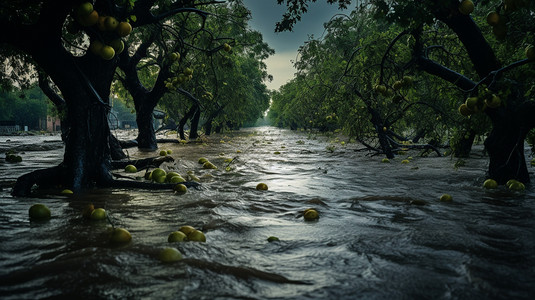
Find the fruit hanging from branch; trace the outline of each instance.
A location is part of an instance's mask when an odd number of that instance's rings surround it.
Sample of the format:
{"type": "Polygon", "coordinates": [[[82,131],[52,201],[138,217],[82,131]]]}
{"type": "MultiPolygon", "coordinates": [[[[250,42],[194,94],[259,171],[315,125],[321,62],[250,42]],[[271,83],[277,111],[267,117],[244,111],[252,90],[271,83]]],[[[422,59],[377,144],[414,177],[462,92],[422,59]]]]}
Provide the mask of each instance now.
{"type": "Polygon", "coordinates": [[[95,40],[92,40],[89,46],[89,51],[96,55],[100,55],[101,50],[104,45],[100,40],[99,40],[93,39],[95,40]]]}
{"type": "Polygon", "coordinates": [[[100,56],[105,60],[110,60],[115,56],[115,52],[114,48],[108,45],[104,45],[101,49],[100,52],[100,56]]]}
{"type": "Polygon", "coordinates": [[[94,10],[92,3],[88,2],[84,2],[76,7],[74,13],[79,17],[87,16],[93,12],[94,10]]]}
{"type": "Polygon", "coordinates": [[[116,29],[118,27],[119,23],[116,18],[112,17],[113,16],[109,16],[105,18],[104,22],[104,26],[107,31],[112,31],[116,29]]]}
{"type": "Polygon", "coordinates": [[[95,10],[93,10],[89,15],[85,16],[80,16],[77,18],[79,23],[83,26],[88,27],[95,25],[98,22],[99,16],[98,12],[95,10]]]}
{"type": "Polygon", "coordinates": [[[493,11],[492,11],[487,14],[487,18],[486,19],[488,24],[492,26],[495,26],[499,24],[500,22],[500,16],[497,12],[493,11]]]}
{"type": "Polygon", "coordinates": [[[132,26],[127,22],[120,22],[117,26],[116,30],[117,34],[121,37],[125,37],[129,35],[132,31],[132,26]]]}
{"type": "Polygon", "coordinates": [[[473,12],[475,7],[473,2],[470,0],[463,0],[459,5],[458,10],[459,8],[460,13],[464,15],[468,15],[472,13],[473,12]]]}
{"type": "Polygon", "coordinates": [[[124,42],[120,39],[116,39],[112,41],[108,44],[114,49],[116,55],[121,54],[124,49],[124,42]]]}

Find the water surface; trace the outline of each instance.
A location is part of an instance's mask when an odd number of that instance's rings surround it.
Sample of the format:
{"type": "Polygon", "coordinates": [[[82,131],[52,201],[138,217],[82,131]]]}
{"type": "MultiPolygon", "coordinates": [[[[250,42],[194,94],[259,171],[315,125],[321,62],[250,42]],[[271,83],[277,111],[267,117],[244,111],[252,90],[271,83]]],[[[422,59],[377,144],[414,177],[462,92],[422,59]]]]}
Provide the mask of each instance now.
{"type": "MultiPolygon", "coordinates": [[[[10,164],[0,160],[0,235],[0,299],[31,299],[57,297],[120,299],[516,299],[530,299],[535,293],[535,193],[530,185],[524,193],[512,193],[502,188],[491,191],[482,189],[488,158],[476,156],[467,160],[465,166],[455,170],[455,161],[448,157],[419,157],[417,150],[382,164],[381,158],[359,150],[362,146],[344,139],[265,127],[208,137],[205,143],[179,144],[161,144],[159,148],[172,150],[176,162],[164,164],[164,168],[184,174],[191,170],[202,179],[202,187],[180,195],[167,191],[107,189],[70,197],[51,195],[34,198],[12,198],[9,186],[19,175],[35,169],[59,164],[64,151],[60,146],[46,151],[24,151],[22,164],[10,164]],[[132,243],[114,247],[107,240],[108,223],[82,219],[81,210],[89,203],[107,210],[114,225],[128,229],[133,237],[132,243]],[[167,235],[184,224],[204,230],[207,242],[167,243],[167,235]],[[52,218],[45,222],[29,221],[27,208],[37,202],[46,204],[52,211],[52,218]],[[185,260],[165,265],[157,259],[159,250],[170,245],[182,251],[185,260]],[[302,210],[315,207],[321,215],[317,222],[303,221],[302,210]],[[203,170],[196,161],[204,156],[218,166],[218,170],[203,170]],[[449,203],[437,200],[444,193],[452,194],[454,201],[449,203]],[[269,186],[269,191],[258,191],[254,188],[261,181],[269,186]],[[268,243],[268,236],[277,236],[281,241],[268,243]],[[400,162],[408,156],[414,157],[408,165],[400,162]],[[224,159],[235,158],[230,165],[224,159]]],[[[0,137],[0,149],[35,143],[57,143],[60,137],[0,137]]],[[[155,154],[129,149],[129,155],[134,158],[148,157],[155,154]]]]}

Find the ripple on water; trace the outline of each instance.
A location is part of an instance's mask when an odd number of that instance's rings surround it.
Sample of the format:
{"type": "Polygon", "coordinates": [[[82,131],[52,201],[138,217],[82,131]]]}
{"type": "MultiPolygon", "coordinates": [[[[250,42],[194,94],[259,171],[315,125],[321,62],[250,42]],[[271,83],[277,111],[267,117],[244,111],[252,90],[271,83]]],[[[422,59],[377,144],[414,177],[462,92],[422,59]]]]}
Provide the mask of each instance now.
{"type": "MultiPolygon", "coordinates": [[[[167,191],[108,189],[70,197],[48,196],[37,199],[11,197],[7,188],[0,192],[0,292],[6,299],[55,297],[90,298],[227,299],[231,298],[330,299],[380,298],[385,299],[478,298],[529,299],[534,292],[535,264],[535,193],[530,185],[524,194],[512,194],[506,190],[486,191],[481,187],[487,163],[487,158],[471,158],[457,171],[451,158],[418,157],[416,152],[410,154],[415,158],[408,164],[401,164],[402,157],[391,160],[389,165],[355,150],[361,146],[349,143],[342,147],[337,145],[333,154],[327,151],[332,139],[319,135],[264,127],[210,137],[205,144],[162,144],[159,148],[172,150],[175,161],[162,166],[183,174],[193,170],[199,177],[210,173],[214,178],[203,181],[201,190],[191,189],[183,196],[167,191]],[[107,241],[108,222],[92,222],[81,217],[81,210],[89,203],[106,208],[114,225],[128,229],[134,238],[128,245],[113,246],[107,241]],[[207,242],[167,243],[167,235],[183,225],[191,225],[205,232],[207,242]],[[53,212],[52,220],[41,223],[30,222],[26,211],[36,201],[47,204],[53,212]],[[158,259],[159,249],[172,246],[180,250],[186,260],[164,265],[158,259]],[[304,221],[302,211],[311,207],[319,210],[320,218],[312,222],[304,221]],[[198,157],[206,157],[218,166],[218,170],[205,170],[197,163],[198,157]],[[453,202],[446,203],[438,200],[443,193],[452,194],[453,202]],[[264,181],[269,187],[269,191],[256,191],[255,186],[264,181]],[[279,283],[280,276],[306,284],[279,283]],[[233,158],[230,171],[225,171],[225,158],[233,158]],[[279,242],[267,242],[269,236],[278,236],[279,242]]],[[[0,169],[2,183],[11,182],[22,173],[41,167],[55,165],[62,159],[62,150],[34,152],[22,164],[0,169]]],[[[131,157],[149,157],[155,154],[130,149],[131,157]]]]}

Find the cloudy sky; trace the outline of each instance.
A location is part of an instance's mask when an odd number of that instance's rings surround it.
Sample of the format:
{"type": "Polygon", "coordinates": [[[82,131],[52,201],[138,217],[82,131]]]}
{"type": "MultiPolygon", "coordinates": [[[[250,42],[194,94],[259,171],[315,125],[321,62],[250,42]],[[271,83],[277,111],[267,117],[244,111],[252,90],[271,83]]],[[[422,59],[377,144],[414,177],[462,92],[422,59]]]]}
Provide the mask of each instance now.
{"type": "Polygon", "coordinates": [[[308,13],[303,16],[301,20],[294,28],[293,32],[274,33],[275,23],[280,20],[286,9],[286,5],[277,5],[277,0],[243,0],[244,3],[252,13],[252,18],[250,25],[253,29],[262,33],[265,41],[276,51],[276,54],[268,59],[266,63],[268,67],[268,73],[274,76],[274,81],[266,83],[269,89],[277,89],[282,85],[292,78],[295,71],[291,62],[296,60],[298,48],[307,40],[309,35],[314,35],[315,38],[319,38],[324,32],[323,24],[328,21],[336,14],[341,12],[336,6],[326,4],[326,2],[321,0],[315,3],[310,3],[308,13]]]}

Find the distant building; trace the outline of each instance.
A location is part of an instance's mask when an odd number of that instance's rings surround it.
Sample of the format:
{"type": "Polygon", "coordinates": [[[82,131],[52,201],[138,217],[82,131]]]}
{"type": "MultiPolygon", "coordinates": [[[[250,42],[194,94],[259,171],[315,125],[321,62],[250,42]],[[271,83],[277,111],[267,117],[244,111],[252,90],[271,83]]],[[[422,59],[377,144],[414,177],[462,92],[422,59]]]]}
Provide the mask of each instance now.
{"type": "Polygon", "coordinates": [[[6,121],[0,121],[0,133],[9,133],[19,131],[21,130],[21,126],[17,125],[15,121],[8,120],[6,121]]]}
{"type": "Polygon", "coordinates": [[[50,116],[47,116],[46,129],[49,132],[60,132],[61,130],[61,122],[59,118],[50,116]]]}

